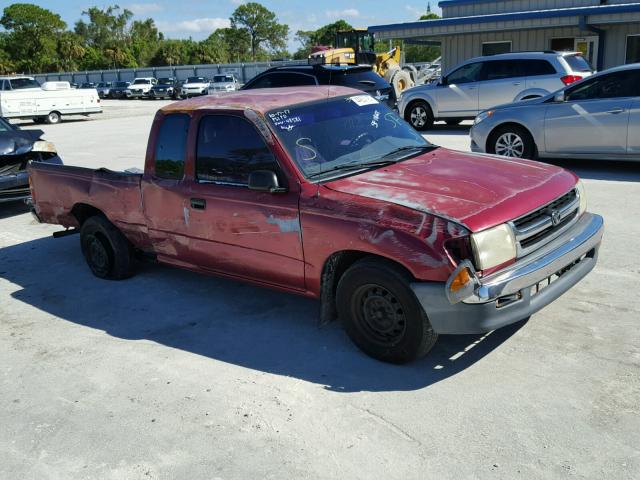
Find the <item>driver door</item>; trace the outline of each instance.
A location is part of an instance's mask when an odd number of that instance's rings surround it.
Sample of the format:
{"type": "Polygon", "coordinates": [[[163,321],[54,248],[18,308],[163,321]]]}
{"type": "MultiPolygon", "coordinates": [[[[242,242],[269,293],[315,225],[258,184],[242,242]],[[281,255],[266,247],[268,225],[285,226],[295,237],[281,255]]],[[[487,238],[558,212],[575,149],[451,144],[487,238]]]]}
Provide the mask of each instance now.
{"type": "Polygon", "coordinates": [[[438,113],[437,117],[474,117],[478,114],[479,108],[479,88],[483,67],[483,62],[477,62],[464,65],[451,73],[446,77],[444,84],[439,85],[436,91],[438,113]]]}

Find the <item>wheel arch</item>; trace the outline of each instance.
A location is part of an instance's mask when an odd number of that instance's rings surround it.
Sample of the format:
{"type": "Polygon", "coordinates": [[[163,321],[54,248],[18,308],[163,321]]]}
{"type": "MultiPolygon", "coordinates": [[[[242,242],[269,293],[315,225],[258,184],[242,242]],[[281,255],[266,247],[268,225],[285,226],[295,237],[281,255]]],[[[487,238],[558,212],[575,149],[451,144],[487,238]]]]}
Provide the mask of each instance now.
{"type": "Polygon", "coordinates": [[[103,211],[91,205],[83,203],[76,203],[72,208],[70,214],[77,220],[79,228],[88,219],[92,217],[97,215],[106,216],[103,211]]]}
{"type": "Polygon", "coordinates": [[[525,90],[519,92],[517,96],[512,101],[517,102],[530,99],[539,98],[544,96],[549,95],[550,92],[546,90],[538,88],[534,88],[525,90]]]}
{"type": "Polygon", "coordinates": [[[495,126],[487,136],[485,148],[485,152],[495,154],[492,144],[498,131],[502,128],[509,126],[515,126],[524,129],[531,137],[533,141],[534,148],[537,155],[538,150],[538,146],[536,142],[536,139],[531,130],[520,122],[512,121],[506,121],[495,126]]]}
{"type": "Polygon", "coordinates": [[[380,255],[360,250],[341,250],[333,253],[326,259],[323,265],[321,276],[320,291],[320,298],[321,304],[320,321],[322,325],[328,323],[337,317],[336,298],[337,287],[340,279],[344,274],[353,264],[365,258],[377,259],[392,264],[396,266],[408,274],[412,278],[416,279],[412,272],[404,265],[390,258],[380,255]]]}

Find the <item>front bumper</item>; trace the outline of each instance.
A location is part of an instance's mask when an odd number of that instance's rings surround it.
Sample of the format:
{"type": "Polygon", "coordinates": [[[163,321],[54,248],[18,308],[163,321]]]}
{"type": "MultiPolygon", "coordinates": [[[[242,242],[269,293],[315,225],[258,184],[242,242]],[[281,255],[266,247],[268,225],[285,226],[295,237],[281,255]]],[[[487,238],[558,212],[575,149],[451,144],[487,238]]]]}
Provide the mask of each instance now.
{"type": "Polygon", "coordinates": [[[0,176],[0,203],[24,200],[30,197],[30,191],[28,183],[28,173],[25,171],[16,174],[4,176],[0,176]]]}
{"type": "Polygon", "coordinates": [[[586,212],[570,229],[538,251],[531,254],[505,269],[478,280],[475,295],[466,301],[452,305],[448,301],[443,283],[412,283],[411,287],[427,315],[435,331],[441,334],[470,334],[487,332],[527,318],[555,300],[576,284],[594,268],[604,229],[603,217],[586,212]]]}
{"type": "Polygon", "coordinates": [[[471,141],[470,146],[472,152],[482,153],[486,152],[486,147],[489,136],[493,128],[493,123],[488,119],[473,125],[469,133],[470,139],[471,141]]]}

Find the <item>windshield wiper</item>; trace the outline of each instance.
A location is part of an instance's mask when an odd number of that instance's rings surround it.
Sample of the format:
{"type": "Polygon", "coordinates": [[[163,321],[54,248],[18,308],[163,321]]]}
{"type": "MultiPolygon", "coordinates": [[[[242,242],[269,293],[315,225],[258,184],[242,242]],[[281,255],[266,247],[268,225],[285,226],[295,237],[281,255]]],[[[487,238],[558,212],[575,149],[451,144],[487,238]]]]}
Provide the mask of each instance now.
{"type": "Polygon", "coordinates": [[[406,146],[400,147],[389,152],[381,158],[386,158],[393,157],[398,154],[403,152],[412,151],[427,151],[432,150],[438,148],[437,146],[433,145],[424,145],[420,146],[406,146]]]}
{"type": "Polygon", "coordinates": [[[309,175],[308,174],[308,178],[312,178],[327,174],[333,172],[338,171],[342,171],[359,170],[378,167],[386,166],[398,162],[395,160],[379,160],[377,161],[368,162],[360,163],[349,163],[341,165],[335,166],[329,169],[309,175]]]}

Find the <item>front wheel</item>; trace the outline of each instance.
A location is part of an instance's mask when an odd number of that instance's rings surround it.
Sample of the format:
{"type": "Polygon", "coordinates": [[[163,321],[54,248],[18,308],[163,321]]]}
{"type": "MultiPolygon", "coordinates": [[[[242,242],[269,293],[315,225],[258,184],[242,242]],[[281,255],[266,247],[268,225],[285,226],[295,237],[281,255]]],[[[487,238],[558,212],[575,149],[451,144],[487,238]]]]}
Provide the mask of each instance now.
{"type": "Polygon", "coordinates": [[[379,259],[366,258],[357,262],[346,271],[339,281],[336,298],[338,313],[344,324],[346,332],[355,344],[368,355],[379,360],[392,363],[406,363],[424,356],[434,345],[438,336],[434,331],[424,311],[409,286],[412,279],[406,272],[391,262],[379,259]]]}
{"type": "Polygon", "coordinates": [[[488,148],[489,153],[515,158],[534,159],[536,155],[536,150],[534,141],[530,133],[523,128],[516,125],[506,125],[496,130],[490,137],[488,148]]]}
{"type": "Polygon", "coordinates": [[[429,105],[423,101],[418,101],[409,105],[405,113],[405,120],[409,122],[416,130],[423,131],[432,127],[434,120],[432,111],[429,105]]]}
{"type": "Polygon", "coordinates": [[[133,253],[131,245],[121,232],[105,217],[101,215],[96,215],[86,220],[81,227],[80,235],[81,249],[87,263],[93,274],[99,278],[117,280],[127,278],[133,274],[133,253]]]}

